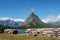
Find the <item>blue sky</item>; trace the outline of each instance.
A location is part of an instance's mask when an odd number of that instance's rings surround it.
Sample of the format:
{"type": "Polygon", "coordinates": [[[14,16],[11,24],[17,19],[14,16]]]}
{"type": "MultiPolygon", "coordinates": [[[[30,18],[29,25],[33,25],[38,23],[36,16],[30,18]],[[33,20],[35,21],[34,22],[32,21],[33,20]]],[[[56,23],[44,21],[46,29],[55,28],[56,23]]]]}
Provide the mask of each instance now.
{"type": "Polygon", "coordinates": [[[43,19],[50,15],[54,15],[55,16],[59,15],[60,11],[60,0],[0,0],[0,17],[4,17],[15,18],[26,19],[29,15],[32,10],[34,10],[35,14],[39,16],[40,19],[43,19]]]}

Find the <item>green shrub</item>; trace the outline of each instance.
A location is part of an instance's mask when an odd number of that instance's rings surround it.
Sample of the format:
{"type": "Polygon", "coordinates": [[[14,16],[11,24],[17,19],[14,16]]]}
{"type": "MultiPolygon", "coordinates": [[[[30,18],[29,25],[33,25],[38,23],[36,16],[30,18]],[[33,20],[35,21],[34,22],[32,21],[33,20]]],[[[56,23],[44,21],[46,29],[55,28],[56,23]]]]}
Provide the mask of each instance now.
{"type": "Polygon", "coordinates": [[[4,32],[4,28],[0,28],[0,33],[3,33],[4,32]]]}

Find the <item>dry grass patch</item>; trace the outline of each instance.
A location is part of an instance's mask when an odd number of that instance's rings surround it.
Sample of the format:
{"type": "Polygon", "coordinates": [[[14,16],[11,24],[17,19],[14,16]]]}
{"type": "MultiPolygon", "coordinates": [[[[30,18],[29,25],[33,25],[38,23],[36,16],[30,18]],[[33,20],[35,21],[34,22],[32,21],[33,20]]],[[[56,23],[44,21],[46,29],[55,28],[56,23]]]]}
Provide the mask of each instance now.
{"type": "Polygon", "coordinates": [[[36,36],[29,36],[17,34],[0,34],[0,40],[60,40],[60,38],[46,37],[36,36]]]}

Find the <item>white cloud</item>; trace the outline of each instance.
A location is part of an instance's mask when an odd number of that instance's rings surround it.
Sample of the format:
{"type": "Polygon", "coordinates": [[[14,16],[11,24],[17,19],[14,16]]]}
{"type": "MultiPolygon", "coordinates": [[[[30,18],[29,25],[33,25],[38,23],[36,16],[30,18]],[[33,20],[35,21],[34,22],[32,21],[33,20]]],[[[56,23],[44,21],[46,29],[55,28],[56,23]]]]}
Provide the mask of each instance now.
{"type": "Polygon", "coordinates": [[[22,19],[12,19],[12,18],[10,19],[16,21],[20,21],[24,22],[24,20],[22,19]]]}
{"type": "Polygon", "coordinates": [[[60,14],[59,14],[56,19],[56,21],[60,21],[60,14]]]}
{"type": "Polygon", "coordinates": [[[59,18],[60,18],[60,14],[56,17],[59,18]]]}
{"type": "Polygon", "coordinates": [[[0,20],[8,20],[10,18],[4,17],[0,17],[0,20]]]}
{"type": "Polygon", "coordinates": [[[23,19],[19,19],[11,18],[4,17],[0,17],[0,20],[8,20],[9,19],[15,21],[20,21],[24,22],[24,20],[23,19]]]}
{"type": "Polygon", "coordinates": [[[60,14],[56,16],[52,15],[47,16],[44,20],[43,18],[42,21],[46,23],[51,22],[53,22],[60,21],[60,14]]]}

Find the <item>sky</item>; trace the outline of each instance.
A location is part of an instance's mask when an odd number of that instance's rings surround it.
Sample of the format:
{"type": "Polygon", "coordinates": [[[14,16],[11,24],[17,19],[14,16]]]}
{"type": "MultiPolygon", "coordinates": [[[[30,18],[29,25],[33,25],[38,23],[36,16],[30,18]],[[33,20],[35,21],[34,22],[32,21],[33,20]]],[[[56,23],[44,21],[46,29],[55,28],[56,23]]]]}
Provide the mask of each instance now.
{"type": "Polygon", "coordinates": [[[10,18],[23,19],[24,20],[28,17],[32,10],[34,10],[34,12],[42,21],[47,22],[54,20],[53,21],[56,19],[60,19],[60,0],[0,0],[0,18],[10,18]],[[59,16],[59,17],[58,18],[58,16],[59,16]]]}

